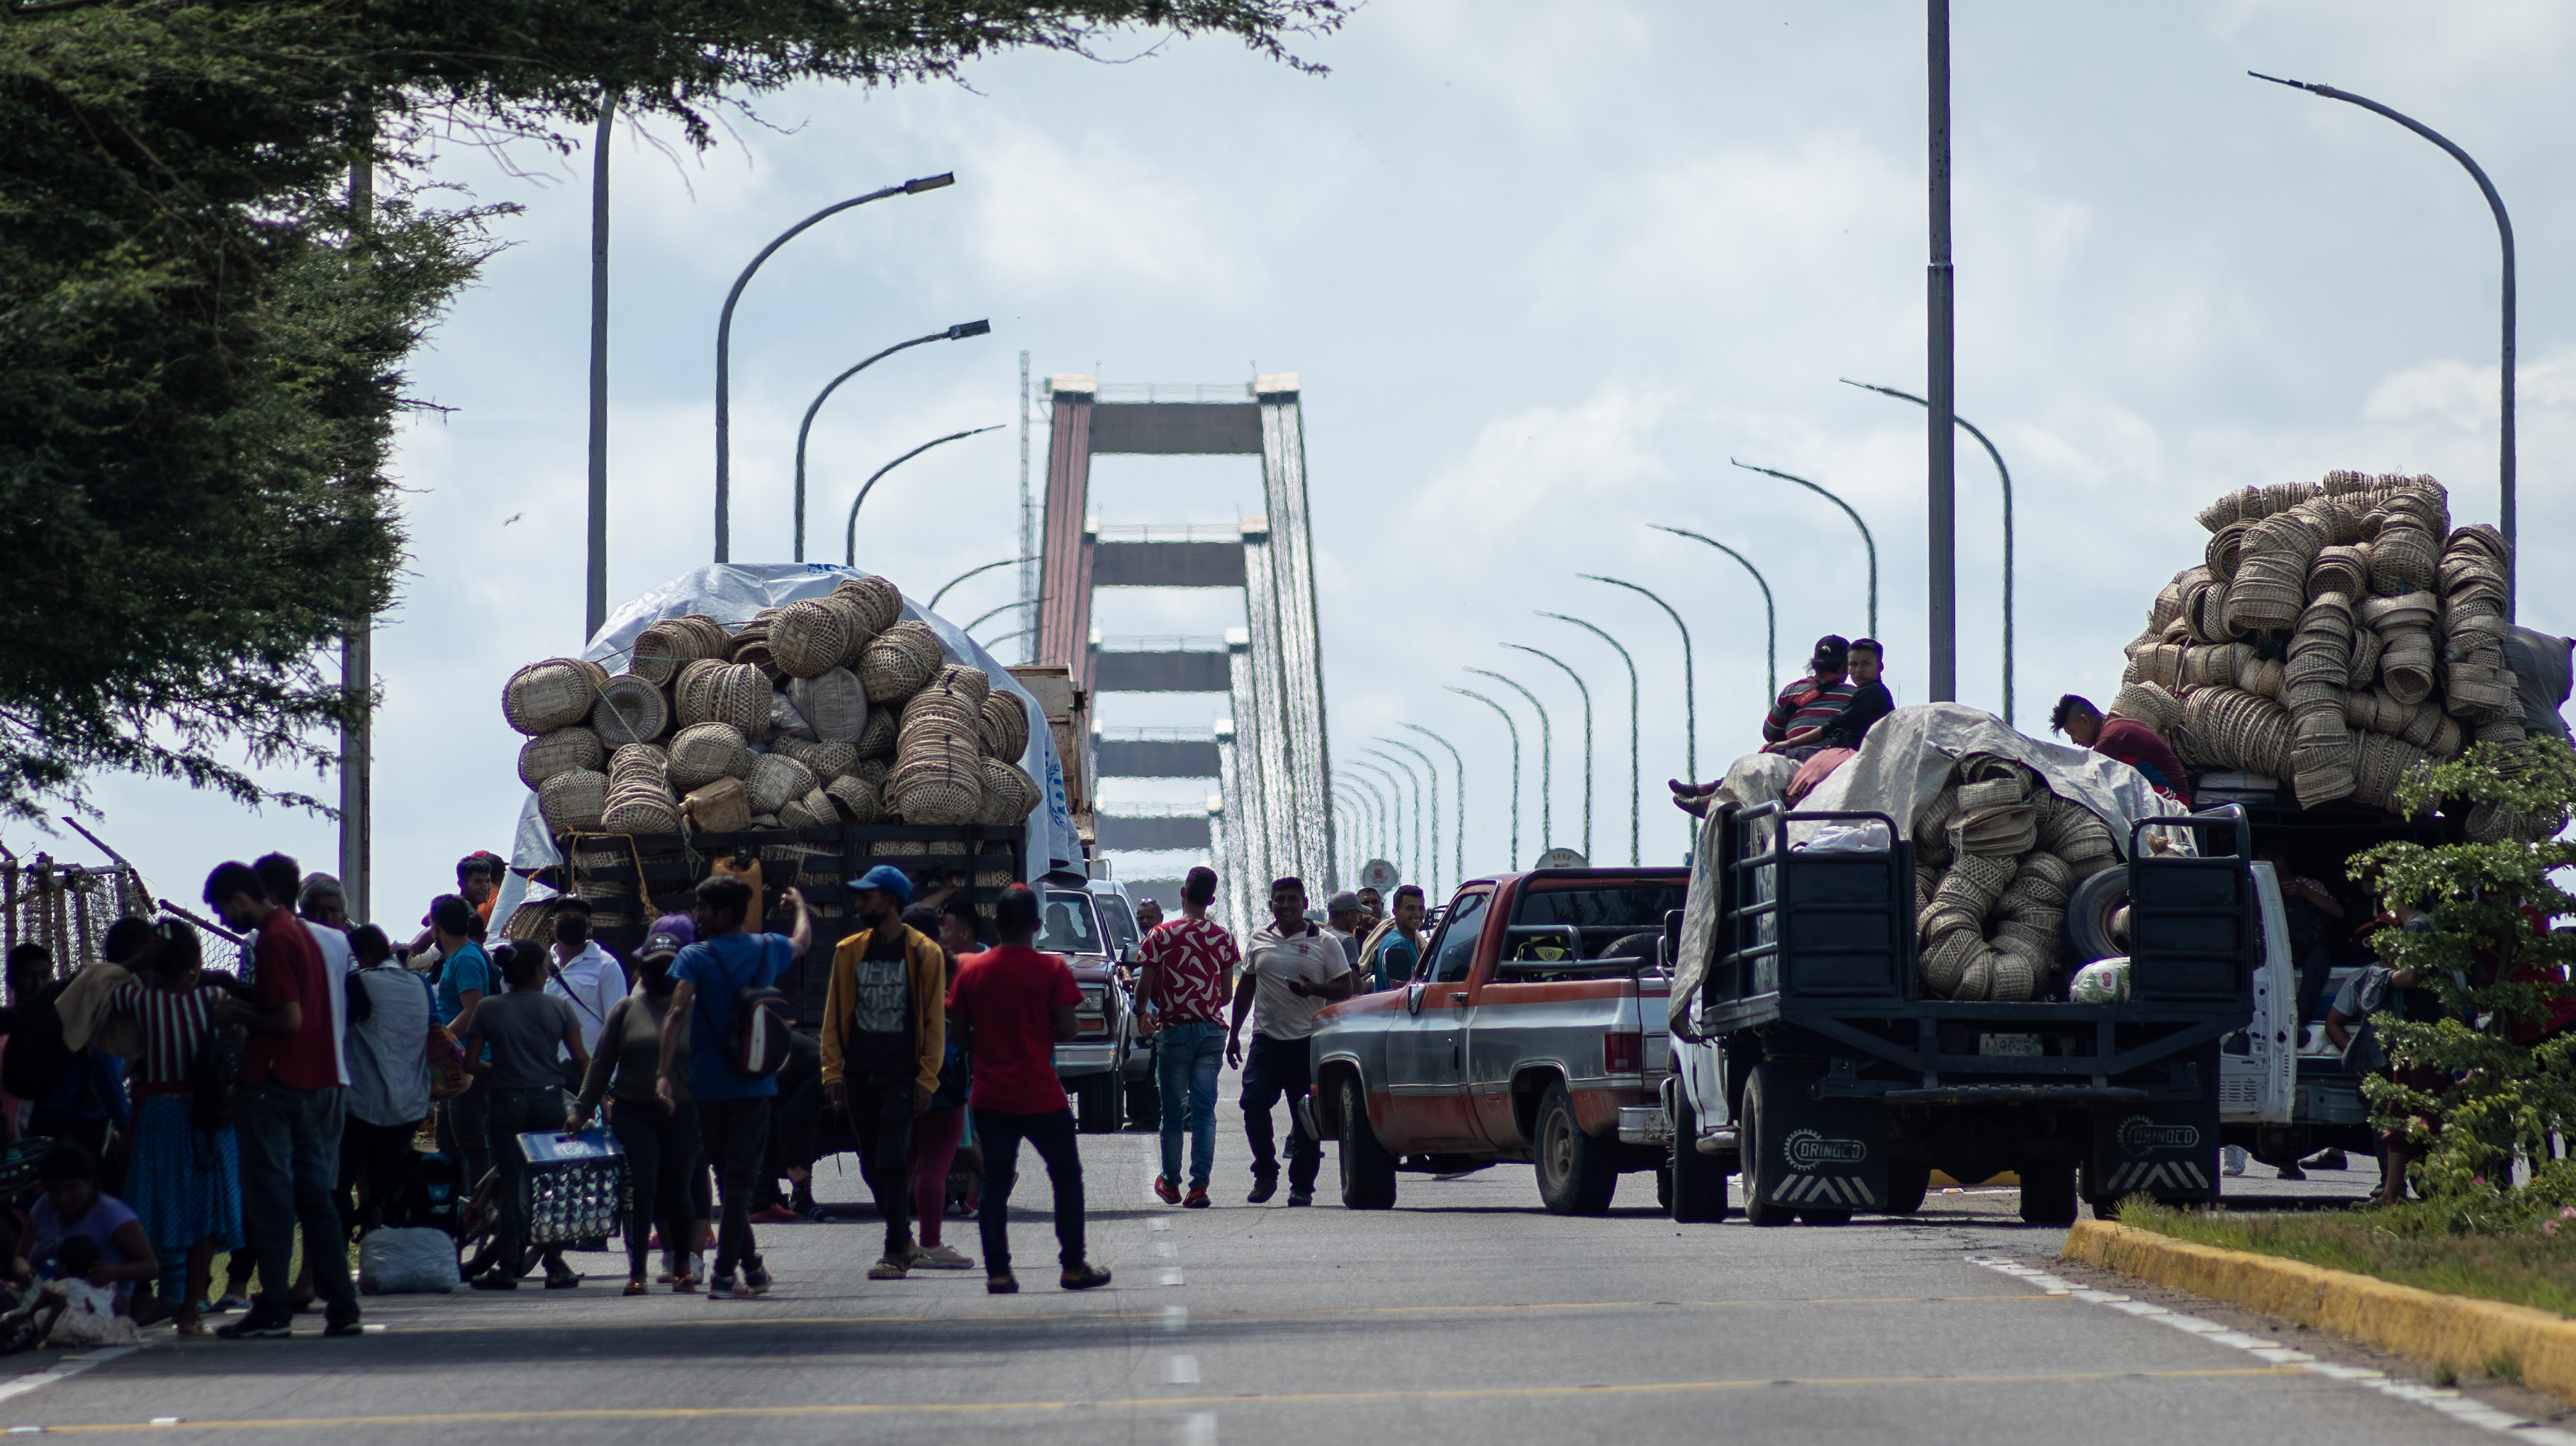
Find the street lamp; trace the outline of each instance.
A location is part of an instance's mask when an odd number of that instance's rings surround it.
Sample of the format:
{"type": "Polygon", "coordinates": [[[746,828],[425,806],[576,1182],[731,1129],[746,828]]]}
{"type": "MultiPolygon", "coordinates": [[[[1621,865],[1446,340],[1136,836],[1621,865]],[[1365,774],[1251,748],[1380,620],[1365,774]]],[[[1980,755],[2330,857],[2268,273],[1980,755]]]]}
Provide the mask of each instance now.
{"type": "MultiPolygon", "coordinates": [[[[1510,868],[1518,868],[1520,844],[1518,831],[1519,819],[1520,750],[1516,723],[1501,705],[1483,694],[1451,685],[1443,685],[1449,691],[1467,696],[1492,708],[1503,718],[1510,736],[1512,757],[1510,808],[1510,868]]],[[[1463,813],[1463,773],[1461,777],[1462,809],[1463,813]]]]}
{"type": "Polygon", "coordinates": [[[1419,725],[1408,722],[1398,725],[1422,735],[1439,744],[1452,758],[1456,779],[1456,826],[1453,839],[1453,889],[1465,880],[1466,872],[1463,865],[1465,796],[1463,760],[1453,745],[1439,735],[1419,725]]]}
{"type": "Polygon", "coordinates": [[[2501,278],[2500,452],[2499,461],[2500,523],[2506,546],[2507,621],[2514,617],[2516,593],[2517,482],[2516,469],[2516,263],[2512,228],[2505,205],[2484,171],[2462,148],[2425,125],[2383,104],[2325,84],[2293,81],[2248,70],[2253,77],[2353,104],[2392,120],[2437,145],[2470,173],[2490,206],[2499,234],[2502,261],[2501,278]]]}
{"type": "MultiPolygon", "coordinates": [[[[2014,649],[2014,513],[2012,487],[2008,469],[1991,439],[1971,422],[1953,413],[1954,424],[1974,437],[1983,447],[1998,470],[2001,487],[2003,528],[2002,625],[2002,718],[2008,727],[2014,723],[2015,672],[2014,649]]],[[[1929,407],[1927,399],[1898,389],[1841,378],[1846,384],[1929,407]]]]}
{"type": "Polygon", "coordinates": [[[1582,578],[1622,587],[1643,595],[1667,613],[1681,634],[1685,670],[1686,740],[1686,771],[1691,782],[1698,781],[1695,748],[1695,687],[1691,644],[1687,627],[1677,610],[1657,595],[1638,584],[1601,575],[1577,574],[1582,578]]]}
{"type": "Polygon", "coordinates": [[[1436,838],[1436,799],[1432,807],[1435,831],[1435,837],[1428,853],[1424,851],[1423,823],[1424,809],[1424,787],[1421,777],[1413,772],[1410,763],[1380,749],[1363,750],[1371,757],[1381,760],[1396,770],[1413,791],[1413,860],[1423,877],[1407,879],[1420,886],[1436,868],[1437,851],[1436,838]]]}
{"type": "Polygon", "coordinates": [[[1762,573],[1742,554],[1732,547],[1694,531],[1658,524],[1647,524],[1652,528],[1700,542],[1722,551],[1741,564],[1761,588],[1766,603],[1766,698],[1775,698],[1778,693],[1776,674],[1776,609],[1772,591],[1762,573]]]}
{"type": "Polygon", "coordinates": [[[976,576],[1001,568],[1018,564],[1023,559],[1012,557],[976,567],[958,575],[933,593],[928,603],[923,605],[925,611],[935,612],[939,601],[954,587],[976,576]]]}
{"type": "Polygon", "coordinates": [[[1878,634],[1878,565],[1874,539],[1866,523],[1852,506],[1834,493],[1807,479],[1773,469],[1745,464],[1730,458],[1731,465],[1798,484],[1826,498],[1844,511],[1859,529],[1864,540],[1868,563],[1868,617],[1870,634],[1874,637],[1878,634]]]}
{"type": "Polygon", "coordinates": [[[1533,647],[1507,642],[1505,646],[1533,654],[1555,665],[1575,683],[1582,701],[1584,718],[1584,773],[1583,844],[1582,851],[1588,864],[1592,854],[1591,836],[1593,809],[1593,712],[1587,686],[1576,671],[1556,657],[1533,647]]]}
{"type": "MultiPolygon", "coordinates": [[[[1463,670],[1496,680],[1511,688],[1531,704],[1540,721],[1542,734],[1541,763],[1542,785],[1541,804],[1543,849],[1555,847],[1552,829],[1552,730],[1548,714],[1534,694],[1513,679],[1492,670],[1468,667],[1463,670]]],[[[1513,867],[1519,867],[1517,848],[1513,867]]]]}
{"type": "Polygon", "coordinates": [[[1025,607],[1030,605],[1028,600],[1015,600],[998,606],[963,626],[959,631],[971,633],[974,628],[991,619],[1019,608],[1025,607]]]}
{"type": "MultiPolygon", "coordinates": [[[[1418,862],[1418,849],[1410,856],[1404,851],[1402,822],[1405,802],[1405,791],[1398,783],[1394,774],[1382,765],[1358,759],[1345,759],[1348,766],[1354,769],[1366,770],[1369,776],[1385,783],[1391,800],[1388,828],[1390,850],[1385,856],[1395,864],[1400,878],[1410,877],[1413,863],[1418,862]]],[[[1414,804],[1418,838],[1419,797],[1417,792],[1414,804]]]]}
{"type": "Polygon", "coordinates": [[[1638,675],[1628,651],[1612,636],[1592,623],[1566,615],[1542,611],[1539,615],[1570,623],[1594,633],[1616,650],[1626,666],[1631,682],[1631,744],[1632,780],[1629,798],[1631,817],[1631,868],[1640,864],[1640,802],[1642,794],[1642,780],[1639,743],[1640,691],[1638,675]]]}
{"type": "Polygon", "coordinates": [[[1033,634],[1037,629],[1031,627],[998,637],[988,642],[977,644],[990,652],[1004,643],[1033,634]]]}
{"type": "Polygon", "coordinates": [[[1425,855],[1426,907],[1430,904],[1436,876],[1440,839],[1437,774],[1436,765],[1428,755],[1400,740],[1380,735],[1375,740],[1401,750],[1421,762],[1428,779],[1429,807],[1429,852],[1425,855]]]}
{"type": "Polygon", "coordinates": [[[1343,785],[1358,789],[1369,802],[1372,811],[1373,831],[1376,836],[1372,851],[1375,856],[1388,856],[1397,852],[1389,843],[1390,826],[1388,820],[1392,812],[1386,798],[1365,778],[1350,773],[1342,778],[1343,785]]]}
{"type": "Polygon", "coordinates": [[[813,214],[778,235],[757,253],[733,284],[721,309],[716,349],[715,423],[716,447],[714,562],[723,563],[730,561],[730,461],[729,360],[731,324],[740,295],[762,264],[781,246],[815,224],[845,210],[896,195],[915,194],[954,185],[954,172],[911,180],[833,204],[813,214]]]}
{"type": "Polygon", "coordinates": [[[849,514],[845,539],[845,565],[855,568],[855,525],[860,507],[877,481],[896,467],[938,445],[997,430],[1006,424],[995,424],[988,426],[950,434],[924,443],[902,454],[878,469],[863,484],[853,501],[849,514]]]}
{"type": "Polygon", "coordinates": [[[839,386],[878,361],[906,349],[939,340],[956,340],[990,333],[990,322],[980,320],[959,324],[890,346],[864,359],[836,376],[819,391],[803,415],[798,431],[795,458],[794,511],[794,561],[805,561],[806,461],[809,432],[822,405],[839,386]]]}

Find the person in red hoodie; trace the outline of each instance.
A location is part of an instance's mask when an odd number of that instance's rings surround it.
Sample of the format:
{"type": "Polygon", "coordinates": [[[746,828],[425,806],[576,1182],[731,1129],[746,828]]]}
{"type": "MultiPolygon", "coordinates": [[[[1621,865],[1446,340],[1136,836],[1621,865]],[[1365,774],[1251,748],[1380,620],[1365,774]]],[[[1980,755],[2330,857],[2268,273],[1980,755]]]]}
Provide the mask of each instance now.
{"type": "Polygon", "coordinates": [[[2190,808],[2192,793],[2190,774],[2161,735],[2146,723],[2124,718],[2106,718],[2090,701],[2076,694],[2062,695],[2051,712],[2051,730],[2064,733],[2073,743],[2127,764],[2144,776],[2153,788],[2190,808]]]}

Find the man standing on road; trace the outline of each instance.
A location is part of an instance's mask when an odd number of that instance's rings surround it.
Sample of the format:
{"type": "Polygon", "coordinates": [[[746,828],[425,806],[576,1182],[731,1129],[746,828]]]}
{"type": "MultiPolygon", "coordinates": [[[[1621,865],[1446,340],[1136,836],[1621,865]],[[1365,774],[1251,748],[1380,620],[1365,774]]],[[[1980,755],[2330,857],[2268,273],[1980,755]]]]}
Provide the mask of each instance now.
{"type": "MultiPolygon", "coordinates": [[[[629,992],[629,983],[622,964],[593,938],[591,904],[576,895],[559,898],[552,923],[553,942],[544,992],[567,1002],[573,1009],[585,1055],[595,1058],[608,1011],[629,992]]],[[[582,1081],[575,1075],[566,1088],[578,1092],[582,1081]]]]}
{"type": "Polygon", "coordinates": [[[1038,897],[1024,886],[1013,886],[995,906],[996,948],[963,958],[948,1000],[950,1018],[973,1062],[970,1105],[973,1128],[983,1147],[985,1179],[978,1219],[990,1294],[1015,1294],[1019,1287],[1011,1268],[1006,1216],[1023,1138],[1045,1162],[1051,1182],[1062,1289],[1081,1290],[1109,1284],[1112,1274],[1088,1263],[1085,1247],[1085,1201],[1075,1122],[1053,1062],[1055,1043],[1076,1037],[1075,1010],[1082,994],[1063,958],[1033,949],[1040,918],[1038,897]]]}
{"type": "Polygon", "coordinates": [[[1354,974],[1337,936],[1306,919],[1307,894],[1301,878],[1282,877],[1271,888],[1272,923],[1255,933],[1233,1002],[1226,1058],[1243,1069],[1241,1104],[1253,1159],[1250,1203],[1264,1203],[1276,1194],[1279,1170],[1271,1111],[1284,1097],[1291,1114],[1289,1206],[1310,1206],[1321,1161],[1320,1145],[1296,1106],[1310,1094],[1312,1083],[1311,1039],[1317,1014],[1329,1003],[1351,996],[1354,974]],[[1241,1047],[1241,1032],[1248,1013],[1254,1017],[1255,1037],[1248,1062],[1241,1047]]]}
{"type": "Polygon", "coordinates": [[[884,1254],[868,1274],[871,1280],[903,1280],[915,1254],[910,1215],[909,1159],[914,1120],[928,1110],[938,1090],[946,1055],[946,961],[937,942],[904,923],[900,915],[912,892],[911,880],[900,868],[882,863],[851,883],[853,909],[863,930],[840,941],[833,956],[820,1033],[822,1090],[831,1108],[847,1111],[862,1148],[864,1170],[884,1223],[884,1254]]]}
{"type": "Polygon", "coordinates": [[[1220,882],[1214,870],[1200,865],[1189,870],[1182,893],[1183,919],[1156,927],[1143,939],[1140,993],[1153,1012],[1148,1018],[1159,1040],[1156,1064],[1161,1105],[1162,1172],[1153,1186],[1163,1202],[1197,1209],[1209,1207],[1208,1185],[1213,1166],[1216,1092],[1222,1054],[1222,1015],[1241,956],[1229,932],[1206,916],[1220,882]],[[1191,1144],[1187,1196],[1180,1187],[1184,1131],[1191,1144]]]}
{"type": "Polygon", "coordinates": [[[779,1087],[775,1076],[738,1071],[728,1049],[740,993],[769,987],[810,947],[810,920],[802,894],[790,887],[782,898],[795,914],[791,934],[749,933],[743,928],[754,898],[750,886],[738,877],[718,872],[697,884],[694,910],[698,941],[683,949],[670,970],[675,983],[663,1028],[657,1092],[666,1111],[678,1109],[674,1080],[685,1038],[689,1086],[699,1113],[703,1155],[716,1169],[721,1202],[716,1260],[707,1286],[710,1300],[765,1294],[772,1279],[757,1251],[749,1217],[751,1200],[765,1159],[770,1107],[779,1087]]]}
{"type": "MultiPolygon", "coordinates": [[[[497,990],[488,955],[470,936],[476,922],[471,903],[459,895],[441,895],[432,902],[427,920],[443,964],[434,989],[439,1022],[461,1040],[480,1001],[497,990]]],[[[438,1102],[438,1140],[441,1150],[462,1167],[468,1192],[478,1185],[491,1166],[487,1142],[487,1091],[470,1088],[438,1102]]]]}
{"type": "Polygon", "coordinates": [[[1349,968],[1355,970],[1359,967],[1362,943],[1370,928],[1362,903],[1358,895],[1350,891],[1340,891],[1331,896],[1326,907],[1326,926],[1343,952],[1349,968]]]}

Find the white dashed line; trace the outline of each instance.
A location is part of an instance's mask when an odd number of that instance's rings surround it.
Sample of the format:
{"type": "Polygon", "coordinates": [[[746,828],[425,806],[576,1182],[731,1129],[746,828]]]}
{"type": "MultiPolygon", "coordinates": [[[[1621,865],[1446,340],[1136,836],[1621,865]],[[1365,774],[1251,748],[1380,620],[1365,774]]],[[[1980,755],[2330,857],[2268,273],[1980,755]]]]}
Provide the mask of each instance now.
{"type": "Polygon", "coordinates": [[[1164,1384],[1177,1385],[1197,1385],[1201,1380],[1199,1364],[1195,1356],[1184,1354],[1175,1354],[1167,1358],[1164,1384]]]}
{"type": "Polygon", "coordinates": [[[1178,1446],[1216,1446],[1218,1438],[1216,1415],[1210,1412],[1198,1412],[1186,1416],[1180,1424],[1177,1434],[1178,1446]]]}
{"type": "Polygon", "coordinates": [[[1176,1256],[1176,1248],[1170,1240],[1161,1240],[1153,1243],[1157,1255],[1168,1259],[1176,1256]]]}
{"type": "Polygon", "coordinates": [[[1168,1333],[1178,1333],[1187,1329],[1189,1314],[1186,1307],[1177,1305],[1164,1307],[1161,1314],[1162,1328],[1168,1333]]]}
{"type": "Polygon", "coordinates": [[[1162,1286],[1171,1287],[1176,1287],[1184,1284],[1183,1272],[1177,1268],[1167,1268],[1160,1272],[1159,1282],[1162,1286]]]}
{"type": "MultiPolygon", "coordinates": [[[[139,1348],[135,1346],[116,1346],[94,1350],[83,1355],[66,1357],[44,1371],[30,1374],[0,1385],[0,1400],[18,1397],[82,1373],[100,1364],[132,1353],[139,1348]]],[[[12,1433],[22,1430],[38,1430],[42,1428],[12,1428],[12,1433]]]]}
{"type": "Polygon", "coordinates": [[[1165,1216],[1153,1216],[1146,1219],[1146,1228],[1150,1231],[1167,1231],[1170,1227],[1170,1218],[1165,1216]]]}
{"type": "Polygon", "coordinates": [[[2424,1406],[2461,1422],[2548,1446],[2576,1446],[2576,1434],[2504,1412],[2453,1389],[2392,1378],[2382,1371],[2317,1360],[2307,1353],[2282,1346],[2199,1317],[2115,1293],[2085,1288],[2048,1272],[2013,1261],[1983,1256],[1970,1256],[1969,1263],[2019,1279],[2036,1288],[2155,1321],[2213,1343],[2232,1347],[2274,1364],[2297,1365],[2314,1374],[2375,1390],[2386,1396],[2424,1406]]]}

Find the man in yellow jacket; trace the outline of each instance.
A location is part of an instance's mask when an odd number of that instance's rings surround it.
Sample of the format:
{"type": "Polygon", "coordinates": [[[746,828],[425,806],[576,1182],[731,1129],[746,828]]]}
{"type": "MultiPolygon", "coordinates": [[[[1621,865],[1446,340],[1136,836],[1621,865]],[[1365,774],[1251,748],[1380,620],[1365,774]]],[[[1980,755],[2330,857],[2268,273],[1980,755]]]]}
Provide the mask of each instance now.
{"type": "Polygon", "coordinates": [[[853,910],[863,929],[839,942],[834,955],[821,1022],[822,1082],[831,1107],[848,1111],[861,1146],[865,1174],[885,1224],[885,1255],[868,1273],[873,1280],[904,1279],[915,1249],[910,1221],[907,1161],[913,1120],[928,1109],[938,1087],[945,1056],[946,960],[937,942],[902,923],[899,915],[913,892],[909,878],[893,865],[880,865],[851,883],[853,910]]]}

